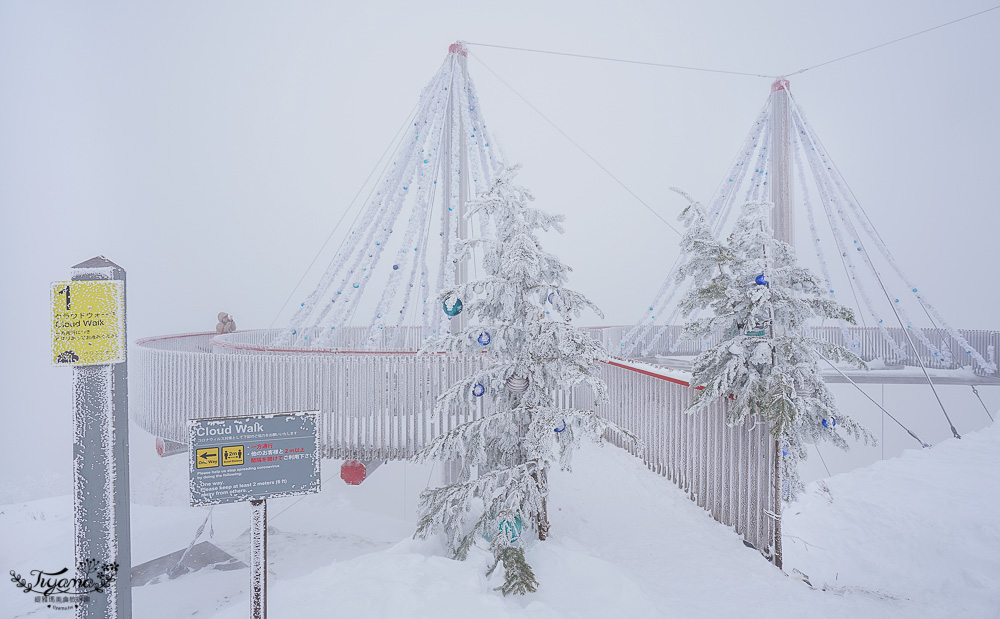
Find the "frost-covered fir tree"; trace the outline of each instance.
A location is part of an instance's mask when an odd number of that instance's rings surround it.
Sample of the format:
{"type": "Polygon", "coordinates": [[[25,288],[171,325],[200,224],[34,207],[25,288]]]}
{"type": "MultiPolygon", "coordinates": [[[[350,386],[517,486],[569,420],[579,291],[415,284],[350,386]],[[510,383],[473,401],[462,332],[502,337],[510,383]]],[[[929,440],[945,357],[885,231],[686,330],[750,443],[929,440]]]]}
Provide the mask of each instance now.
{"type": "Polygon", "coordinates": [[[769,422],[771,433],[781,444],[785,499],[792,499],[802,486],[797,471],[799,460],[806,458],[806,444],[825,440],[843,449],[849,448],[839,430],[867,442],[874,440],[868,431],[838,409],[833,396],[827,388],[818,368],[823,358],[865,367],[864,361],[845,348],[805,334],[806,320],[815,317],[854,322],[853,311],[824,296],[818,280],[806,268],[798,266],[792,246],[773,238],[769,215],[771,202],[747,202],[733,232],[725,242],[714,239],[704,217],[702,206],[685,195],[690,203],[680,217],[687,227],[681,246],[689,261],[678,272],[678,282],[690,277],[693,285],[679,305],[686,316],[705,309],[710,316],[693,320],[685,326],[685,337],[705,342],[718,333],[723,333],[720,343],[696,356],[692,369],[694,384],[700,387],[689,410],[700,410],[719,398],[731,397],[728,423],[737,425],[758,414],[769,422]]]}
{"type": "Polygon", "coordinates": [[[564,287],[570,268],[542,249],[534,231],[554,229],[561,232],[561,218],[527,206],[534,196],[512,182],[519,165],[501,170],[489,191],[469,204],[469,217],[484,212],[494,222],[495,238],[459,240],[457,259],[467,259],[473,247],[483,247],[486,277],[444,290],[438,300],[451,311],[460,306],[468,318],[468,329],[429,342],[424,350],[488,355],[488,365],[448,388],[438,399],[434,414],[441,415],[488,398],[487,414],[437,438],[417,455],[417,460],[456,460],[460,465],[457,483],[424,491],[420,498],[417,537],[442,530],[455,557],[464,560],[474,543],[488,540],[496,565],[504,565],[503,594],[533,592],[538,584],[524,555],[522,527],[534,529],[539,539],[545,539],[549,528],[546,503],[548,470],[553,462],[568,470],[572,454],[584,434],[600,442],[604,430],[614,427],[591,411],[561,408],[554,404],[555,391],[583,384],[591,389],[597,402],[606,399],[605,385],[597,376],[599,361],[607,356],[602,345],[569,323],[586,307],[601,313],[585,296],[564,287]]]}

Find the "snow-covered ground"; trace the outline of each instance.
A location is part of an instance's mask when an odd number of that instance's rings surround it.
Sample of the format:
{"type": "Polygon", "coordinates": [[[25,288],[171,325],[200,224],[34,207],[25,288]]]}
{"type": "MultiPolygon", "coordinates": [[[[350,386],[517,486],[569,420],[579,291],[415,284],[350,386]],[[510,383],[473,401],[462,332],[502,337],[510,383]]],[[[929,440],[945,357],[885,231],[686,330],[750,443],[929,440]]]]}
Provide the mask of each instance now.
{"type": "MultiPolygon", "coordinates": [[[[557,472],[551,476],[552,539],[531,545],[528,555],[541,584],[537,594],[505,598],[493,590],[500,576],[485,577],[489,555],[476,550],[465,563],[449,560],[437,540],[413,541],[415,495],[438,475],[431,467],[394,463],[383,466],[359,487],[347,487],[337,477],[339,462],[325,462],[323,492],[310,497],[270,501],[269,610],[271,617],[773,617],[776,613],[799,617],[1000,617],[1000,483],[1000,428],[995,426],[850,473],[811,483],[803,497],[784,512],[785,575],[686,498],[677,488],[616,447],[584,445],[571,473],[557,472]]],[[[137,432],[133,440],[133,562],[137,564],[186,547],[208,510],[186,507],[186,463],[183,456],[156,461],[147,439],[137,432]]],[[[0,506],[0,548],[5,569],[21,572],[69,565],[72,560],[72,506],[69,496],[0,506]]],[[[141,619],[193,616],[226,619],[247,616],[247,570],[202,571],[134,589],[134,616],[141,619]]],[[[203,537],[236,556],[246,561],[249,515],[247,505],[217,506],[203,537]]],[[[12,617],[66,616],[68,611],[50,611],[11,584],[0,589],[0,606],[12,617]]]]}

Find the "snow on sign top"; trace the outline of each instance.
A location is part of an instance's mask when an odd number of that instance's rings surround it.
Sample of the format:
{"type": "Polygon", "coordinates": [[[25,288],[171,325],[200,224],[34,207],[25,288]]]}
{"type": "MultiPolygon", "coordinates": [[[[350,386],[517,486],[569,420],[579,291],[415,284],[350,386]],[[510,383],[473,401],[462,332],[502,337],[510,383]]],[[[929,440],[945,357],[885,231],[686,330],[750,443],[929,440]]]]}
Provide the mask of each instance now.
{"type": "Polygon", "coordinates": [[[59,281],[50,283],[51,329],[51,358],[54,366],[77,366],[119,363],[125,361],[125,333],[124,282],[119,280],[83,280],[79,281],[59,281]]]}

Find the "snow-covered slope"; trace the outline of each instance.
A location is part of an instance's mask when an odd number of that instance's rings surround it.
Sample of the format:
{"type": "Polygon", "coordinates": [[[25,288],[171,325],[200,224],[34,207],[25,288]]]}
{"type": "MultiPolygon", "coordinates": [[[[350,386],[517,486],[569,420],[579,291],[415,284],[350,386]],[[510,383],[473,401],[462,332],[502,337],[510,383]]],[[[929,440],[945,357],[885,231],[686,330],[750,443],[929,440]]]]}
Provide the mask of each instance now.
{"type": "MultiPolygon", "coordinates": [[[[414,495],[435,477],[427,468],[396,463],[383,466],[360,487],[346,487],[335,477],[339,463],[326,462],[324,492],[301,500],[272,501],[271,510],[269,611],[271,617],[533,617],[774,617],[776,613],[800,617],[995,617],[1000,604],[1000,544],[996,529],[998,501],[995,472],[1000,469],[1000,429],[992,427],[920,452],[827,480],[828,494],[817,482],[785,514],[786,569],[807,573],[814,588],[775,569],[667,481],[616,447],[585,445],[576,458],[573,473],[556,472],[551,478],[552,539],[531,546],[529,556],[541,585],[536,595],[504,598],[494,591],[500,576],[485,577],[490,555],[480,550],[463,563],[449,560],[436,540],[412,541],[414,495]]],[[[0,507],[0,546],[5,569],[19,571],[62,566],[72,561],[72,512],[69,496],[0,507]]],[[[248,574],[240,572],[199,572],[134,590],[134,616],[146,619],[190,616],[228,618],[246,617],[248,574]]],[[[184,547],[206,515],[205,509],[145,504],[133,508],[133,553],[136,564],[184,547]]],[[[149,473],[146,455],[134,454],[135,498],[148,503],[177,498],[176,488],[152,488],[185,472],[183,457],[158,462],[159,473],[149,473]]],[[[248,510],[243,504],[217,507],[213,516],[214,543],[245,561],[248,510]]],[[[0,588],[0,606],[12,616],[47,617],[46,612],[11,584],[0,588]]]]}
{"type": "Polygon", "coordinates": [[[929,449],[905,451],[901,457],[875,463],[869,467],[811,483],[799,501],[786,510],[783,521],[786,568],[794,567],[808,576],[812,585],[842,592],[907,599],[927,609],[925,616],[1000,617],[1000,426],[993,424],[980,431],[965,434],[962,440],[949,439],[929,449]]]}

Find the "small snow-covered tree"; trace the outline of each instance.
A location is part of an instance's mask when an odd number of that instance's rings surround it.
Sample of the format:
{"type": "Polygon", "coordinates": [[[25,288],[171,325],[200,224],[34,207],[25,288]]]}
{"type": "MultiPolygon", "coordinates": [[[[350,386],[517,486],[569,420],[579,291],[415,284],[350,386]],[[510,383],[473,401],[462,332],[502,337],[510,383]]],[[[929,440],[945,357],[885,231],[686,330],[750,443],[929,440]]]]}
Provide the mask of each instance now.
{"type": "Polygon", "coordinates": [[[457,460],[461,467],[456,483],[424,491],[420,498],[417,537],[442,530],[455,557],[463,560],[477,539],[489,540],[496,564],[502,563],[505,571],[504,594],[533,592],[538,584],[525,557],[519,528],[530,527],[544,540],[549,528],[546,505],[548,468],[555,461],[568,470],[572,453],[584,434],[600,442],[605,430],[618,428],[589,410],[559,408],[554,401],[556,390],[588,385],[597,403],[607,398],[605,385],[597,376],[599,361],[608,355],[601,344],[569,323],[584,307],[601,312],[581,294],[564,287],[570,268],[542,249],[534,231],[553,229],[561,232],[561,218],[527,206],[534,198],[526,189],[511,182],[519,166],[502,169],[487,193],[469,203],[469,217],[483,212],[492,219],[496,237],[457,241],[457,259],[467,259],[473,247],[483,247],[485,277],[444,290],[439,297],[445,308],[457,308],[459,301],[470,325],[464,330],[430,341],[423,350],[488,355],[489,364],[446,389],[434,407],[438,416],[488,398],[488,414],[439,436],[416,456],[417,460],[457,460]]]}
{"type": "Polygon", "coordinates": [[[718,398],[731,397],[728,423],[739,425],[755,414],[767,420],[773,437],[781,442],[785,498],[791,499],[802,487],[797,471],[798,462],[806,457],[805,444],[826,439],[845,451],[849,447],[838,429],[867,443],[874,440],[870,433],[838,408],[819,371],[820,360],[843,361],[865,368],[863,360],[845,348],[805,334],[806,321],[813,317],[854,322],[853,311],[824,296],[818,279],[805,268],[798,266],[792,246],[773,238],[769,217],[771,202],[748,202],[727,241],[714,240],[700,205],[687,196],[690,203],[680,218],[688,226],[681,245],[689,260],[678,272],[678,282],[690,277],[694,284],[679,304],[686,316],[704,309],[712,315],[690,321],[685,327],[685,337],[703,342],[722,332],[722,341],[698,354],[693,363],[693,384],[699,387],[689,411],[701,410],[718,398]]]}

